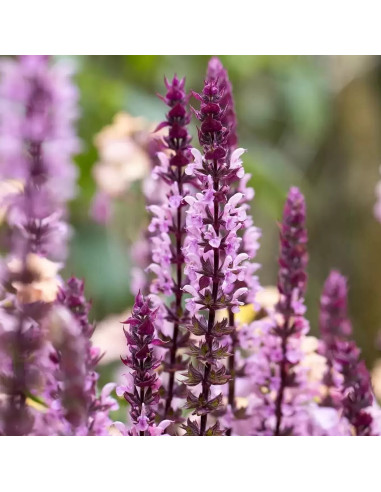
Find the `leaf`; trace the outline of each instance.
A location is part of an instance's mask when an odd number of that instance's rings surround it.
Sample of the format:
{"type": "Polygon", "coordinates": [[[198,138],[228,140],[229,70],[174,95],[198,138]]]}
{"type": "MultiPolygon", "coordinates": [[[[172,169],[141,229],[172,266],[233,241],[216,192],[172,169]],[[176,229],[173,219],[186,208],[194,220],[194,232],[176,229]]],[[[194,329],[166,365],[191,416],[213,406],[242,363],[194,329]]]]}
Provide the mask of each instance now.
{"type": "Polygon", "coordinates": [[[206,342],[202,342],[198,345],[195,345],[197,344],[191,342],[189,345],[188,353],[191,357],[195,357],[202,361],[207,360],[207,357],[209,350],[208,344],[206,342]]]}
{"type": "Polygon", "coordinates": [[[224,318],[222,321],[218,321],[213,327],[211,331],[211,335],[218,338],[222,337],[229,334],[233,332],[234,328],[235,327],[232,327],[228,326],[228,319],[224,318]]]}
{"type": "Polygon", "coordinates": [[[187,378],[184,382],[187,386],[195,386],[201,383],[203,379],[203,374],[190,363],[188,370],[188,372],[184,374],[187,378]]]}
{"type": "Polygon", "coordinates": [[[208,376],[208,380],[209,384],[214,385],[222,385],[227,383],[230,378],[230,375],[226,374],[226,368],[222,365],[220,368],[216,370],[212,369],[209,374],[208,376]]]}
{"type": "Polygon", "coordinates": [[[220,428],[220,425],[218,421],[213,426],[208,428],[205,434],[207,436],[222,436],[226,433],[225,432],[224,430],[220,428]]]}
{"type": "Polygon", "coordinates": [[[187,329],[196,336],[204,336],[207,331],[207,327],[206,322],[204,318],[200,318],[199,321],[196,317],[192,317],[192,325],[187,325],[187,329]]]}
{"type": "Polygon", "coordinates": [[[191,421],[189,418],[187,421],[187,424],[184,424],[180,427],[186,431],[185,435],[188,436],[199,436],[200,434],[200,430],[197,422],[195,421],[191,421]]]}
{"type": "Polygon", "coordinates": [[[225,346],[219,346],[214,350],[212,350],[212,358],[215,359],[224,359],[230,356],[232,354],[229,352],[229,348],[228,345],[223,345],[225,346]]]}

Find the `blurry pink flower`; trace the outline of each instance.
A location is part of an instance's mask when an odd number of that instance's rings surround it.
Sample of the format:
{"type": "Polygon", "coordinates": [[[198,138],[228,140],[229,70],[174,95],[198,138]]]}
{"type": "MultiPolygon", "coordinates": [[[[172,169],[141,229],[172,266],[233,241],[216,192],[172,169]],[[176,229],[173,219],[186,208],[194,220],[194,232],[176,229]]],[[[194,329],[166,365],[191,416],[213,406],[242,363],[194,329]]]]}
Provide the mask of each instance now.
{"type": "Polygon", "coordinates": [[[18,277],[21,273],[24,267],[21,260],[15,259],[8,262],[7,266],[11,276],[15,279],[12,283],[12,287],[16,290],[18,300],[23,303],[31,303],[40,301],[45,302],[54,302],[57,297],[59,287],[62,282],[58,274],[58,272],[62,266],[60,263],[53,262],[45,258],[33,253],[29,253],[26,259],[26,263],[25,268],[32,280],[28,282],[21,281],[18,277]]]}
{"type": "Polygon", "coordinates": [[[148,142],[151,129],[151,125],[141,118],[135,118],[127,114],[120,113],[115,116],[112,124],[105,127],[95,138],[95,144],[98,150],[100,159],[93,169],[93,175],[100,191],[112,197],[116,197],[122,195],[129,187],[133,181],[144,179],[148,174],[150,169],[150,158],[146,149],[148,142]]]}

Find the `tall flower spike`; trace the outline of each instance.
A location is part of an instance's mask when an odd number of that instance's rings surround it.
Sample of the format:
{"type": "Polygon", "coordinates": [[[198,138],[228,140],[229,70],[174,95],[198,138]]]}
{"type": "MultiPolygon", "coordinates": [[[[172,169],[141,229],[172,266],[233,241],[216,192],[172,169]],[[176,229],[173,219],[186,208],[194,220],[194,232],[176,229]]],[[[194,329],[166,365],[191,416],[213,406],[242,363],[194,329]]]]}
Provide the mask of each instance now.
{"type": "Polygon", "coordinates": [[[156,339],[154,323],[157,313],[150,306],[149,302],[139,293],[136,297],[131,316],[123,323],[129,325],[129,330],[124,330],[130,355],[121,360],[132,371],[127,377],[128,385],[122,388],[122,393],[127,402],[131,405],[130,414],[133,425],[129,435],[155,435],[155,418],[157,405],[159,401],[159,388],[160,384],[156,370],[161,363],[154,354],[154,345],[161,345],[160,340],[156,339]]]}
{"type": "MultiPolygon", "coordinates": [[[[77,92],[70,79],[70,72],[64,64],[50,64],[47,56],[28,56],[13,61],[7,60],[1,64],[2,79],[0,89],[0,180],[19,180],[18,192],[7,195],[0,205],[7,208],[6,217],[10,232],[10,253],[3,281],[12,290],[7,301],[8,312],[2,307],[1,317],[10,315],[16,319],[11,332],[4,336],[13,338],[12,347],[2,357],[6,371],[13,373],[7,377],[7,387],[3,392],[9,395],[8,403],[14,424],[12,433],[38,433],[30,418],[25,418],[23,422],[15,423],[15,416],[27,412],[25,401],[32,388],[30,375],[43,386],[48,375],[44,335],[40,324],[45,314],[47,304],[55,299],[58,289],[57,271],[60,265],[47,260],[64,259],[68,227],[65,222],[66,202],[74,193],[75,167],[71,161],[73,153],[80,148],[72,127],[76,115],[77,92]],[[27,430],[24,422],[32,423],[27,430]]],[[[2,323],[1,332],[5,329],[2,323]]]]}
{"type": "Polygon", "coordinates": [[[372,435],[372,428],[373,418],[370,409],[374,400],[370,376],[363,360],[360,359],[360,351],[354,342],[338,342],[337,352],[335,357],[343,377],[342,394],[342,402],[343,414],[349,422],[353,428],[355,435],[360,436],[372,435]]]}
{"type": "Polygon", "coordinates": [[[57,433],[65,435],[86,435],[88,415],[91,401],[87,385],[87,369],[86,352],[87,338],[81,330],[81,326],[71,312],[64,306],[57,303],[49,312],[46,321],[54,349],[50,356],[54,363],[54,376],[55,388],[52,384],[51,390],[53,401],[50,406],[52,411],[46,417],[47,421],[57,419],[57,433]]]}
{"type": "MultiPolygon", "coordinates": [[[[259,289],[259,284],[258,277],[254,274],[260,266],[252,262],[253,259],[259,246],[258,240],[260,236],[260,230],[253,225],[253,219],[249,211],[251,207],[247,204],[254,198],[254,190],[246,186],[251,174],[245,174],[240,180],[233,185],[230,191],[230,197],[237,192],[242,193],[241,205],[247,209],[247,216],[245,222],[245,229],[243,233],[243,239],[239,249],[239,253],[245,254],[247,259],[243,261],[245,275],[241,275],[235,286],[236,288],[247,287],[248,290],[244,298],[246,303],[255,303],[255,296],[259,289]]],[[[232,88],[227,71],[217,57],[212,57],[208,64],[207,75],[207,80],[217,82],[221,95],[220,106],[225,109],[221,121],[229,130],[229,134],[227,139],[228,151],[228,156],[231,157],[232,162],[241,164],[241,156],[244,149],[237,149],[238,138],[236,132],[237,125],[232,88]]],[[[236,353],[238,346],[238,339],[236,329],[235,315],[229,308],[229,326],[233,328],[231,339],[230,355],[228,361],[229,374],[233,377],[229,380],[228,397],[228,404],[233,413],[236,409],[236,376],[239,371],[237,370],[236,353]]],[[[227,432],[229,436],[231,432],[230,428],[227,432]]]]}
{"type": "Polygon", "coordinates": [[[350,320],[348,319],[347,306],[347,283],[346,278],[333,269],[330,273],[325,283],[321,297],[319,323],[322,338],[324,346],[323,351],[327,361],[327,370],[323,380],[326,390],[326,394],[321,403],[322,406],[327,406],[337,408],[341,406],[339,389],[340,383],[338,376],[337,367],[335,367],[335,355],[338,342],[348,341],[352,331],[350,320]]]}
{"type": "MultiPolygon", "coordinates": [[[[97,396],[97,386],[98,374],[96,371],[96,367],[102,356],[99,348],[93,346],[91,338],[95,329],[95,325],[89,321],[89,313],[91,304],[86,299],[84,293],[84,281],[74,277],[71,277],[63,288],[61,288],[58,297],[58,303],[66,307],[73,316],[81,332],[77,335],[77,341],[82,340],[81,352],[78,357],[84,365],[83,387],[78,389],[81,393],[81,397],[79,403],[82,404],[83,419],[79,425],[75,426],[75,432],[85,435],[108,435],[108,429],[112,423],[109,417],[109,412],[118,408],[116,401],[109,396],[111,392],[116,386],[114,383],[108,383],[102,390],[99,396],[97,396]]],[[[58,351],[56,355],[57,365],[57,370],[65,374],[61,367],[62,363],[61,355],[58,351]]],[[[60,405],[70,404],[76,400],[72,397],[64,401],[60,400],[60,405]]]]}
{"type": "Polygon", "coordinates": [[[185,212],[188,206],[183,197],[189,194],[188,185],[193,179],[183,171],[185,167],[190,161],[191,155],[189,149],[191,138],[187,130],[190,119],[186,106],[187,98],[184,89],[185,79],[179,80],[175,75],[171,83],[164,79],[167,90],[165,97],[160,96],[170,109],[166,116],[166,120],[160,124],[158,128],[169,127],[168,135],[164,137],[167,153],[159,152],[160,165],[154,169],[154,177],[163,181],[168,189],[165,201],[159,206],[148,207],[154,215],[149,229],[154,233],[151,237],[153,262],[149,268],[153,271],[156,276],[151,285],[151,293],[173,294],[174,300],[171,304],[166,304],[166,319],[168,323],[168,331],[159,335],[165,340],[168,351],[163,366],[163,371],[169,374],[165,388],[163,416],[181,421],[181,409],[174,409],[173,398],[178,398],[184,393],[181,386],[176,383],[176,372],[187,368],[177,350],[186,346],[190,333],[181,333],[180,327],[188,321],[188,316],[183,304],[184,270],[184,257],[182,251],[185,233],[185,212]]]}
{"type": "Polygon", "coordinates": [[[218,421],[207,429],[207,416],[222,406],[222,393],[212,396],[211,387],[225,385],[229,379],[225,366],[220,362],[229,355],[228,345],[220,343],[221,338],[233,331],[228,325],[228,319],[216,322],[216,310],[232,308],[234,313],[242,303],[240,298],[247,292],[247,288],[234,289],[234,285],[238,277],[244,274],[242,263],[248,255],[237,255],[241,240],[236,233],[242,228],[246,217],[246,210],[239,204],[243,194],[237,193],[229,198],[230,185],[243,176],[241,162],[233,159],[227,160],[229,130],[223,125],[224,109],[221,104],[222,93],[216,80],[206,80],[202,94],[193,94],[201,103],[200,110],[193,110],[202,124],[198,130],[199,140],[204,152],[202,156],[198,150],[193,149],[194,162],[187,167],[186,173],[196,177],[200,184],[201,192],[185,198],[190,207],[187,213],[186,225],[188,233],[183,250],[189,282],[183,289],[192,295],[186,301],[188,309],[192,317],[192,325],[188,328],[195,336],[202,337],[201,342],[190,344],[190,353],[197,361],[196,365],[190,363],[185,383],[190,387],[201,385],[201,391],[198,395],[188,391],[187,405],[200,417],[200,423],[189,419],[184,428],[187,435],[219,435],[223,432],[218,421]],[[199,311],[207,313],[196,315],[199,311]]]}
{"type": "Polygon", "coordinates": [[[281,352],[279,364],[279,376],[280,380],[275,403],[275,424],[274,435],[280,435],[292,432],[292,428],[286,428],[283,421],[284,417],[285,393],[288,388],[298,386],[297,376],[294,370],[300,360],[292,346],[293,339],[296,341],[308,331],[308,324],[303,316],[305,311],[304,302],[304,296],[307,278],[306,271],[308,256],[306,251],[307,233],[305,226],[306,211],[304,197],[298,189],[294,187],[289,190],[283,214],[283,219],[280,229],[280,249],[278,283],[280,299],[276,308],[276,312],[280,318],[274,330],[275,335],[281,340],[281,352]]]}
{"type": "Polygon", "coordinates": [[[342,410],[344,415],[353,428],[355,435],[372,435],[372,413],[366,410],[373,404],[373,396],[370,377],[364,362],[360,358],[360,351],[354,342],[349,340],[352,332],[351,325],[347,311],[347,283],[346,278],[336,271],[332,271],[325,283],[321,299],[320,320],[320,328],[324,344],[324,352],[327,359],[327,372],[324,378],[324,382],[327,389],[327,395],[321,404],[325,406],[332,406],[342,410]]]}

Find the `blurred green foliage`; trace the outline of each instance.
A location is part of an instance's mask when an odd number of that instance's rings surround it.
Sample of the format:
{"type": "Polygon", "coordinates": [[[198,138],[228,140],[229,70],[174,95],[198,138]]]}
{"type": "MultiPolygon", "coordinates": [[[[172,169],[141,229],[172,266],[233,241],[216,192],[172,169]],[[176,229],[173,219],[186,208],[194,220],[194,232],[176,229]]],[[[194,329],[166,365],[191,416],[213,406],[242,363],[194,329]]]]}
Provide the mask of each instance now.
{"type": "MultiPolygon", "coordinates": [[[[262,285],[276,284],[278,240],[277,220],[281,217],[283,202],[290,184],[300,186],[307,199],[310,245],[309,286],[307,304],[313,332],[317,333],[318,303],[322,285],[331,267],[339,268],[349,278],[351,311],[356,337],[369,363],[378,355],[375,342],[381,319],[381,263],[379,257],[381,242],[381,225],[373,219],[374,188],[377,182],[380,151],[381,102],[380,91],[381,72],[379,57],[221,56],[233,84],[238,121],[240,145],[248,149],[244,160],[245,168],[251,173],[256,195],[252,209],[256,225],[262,228],[263,234],[258,260],[263,265],[260,274],[262,285]]],[[[163,76],[186,76],[188,90],[201,90],[208,60],[206,56],[85,56],[73,58],[78,68],[77,79],[81,95],[81,118],[78,126],[84,149],[76,158],[80,171],[78,198],[72,203],[71,210],[74,234],[69,262],[66,271],[86,278],[88,294],[93,300],[95,318],[101,319],[109,313],[121,313],[132,301],[129,286],[130,259],[123,238],[113,232],[93,223],[89,217],[89,207],[95,188],[90,170],[98,158],[92,137],[121,110],[154,121],[162,120],[165,108],[155,94],[163,91],[163,76]]],[[[126,221],[131,220],[135,212],[129,208],[125,216],[126,221]]]]}

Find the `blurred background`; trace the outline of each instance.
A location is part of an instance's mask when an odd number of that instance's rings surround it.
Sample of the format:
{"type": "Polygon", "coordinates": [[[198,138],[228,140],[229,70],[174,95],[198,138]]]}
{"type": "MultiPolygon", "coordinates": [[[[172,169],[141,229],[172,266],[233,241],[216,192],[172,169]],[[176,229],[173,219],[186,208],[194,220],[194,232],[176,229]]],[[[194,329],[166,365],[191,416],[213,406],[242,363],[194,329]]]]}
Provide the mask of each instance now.
{"type": "MultiPolygon", "coordinates": [[[[356,339],[370,368],[379,355],[377,340],[381,324],[381,224],[374,218],[375,188],[379,178],[381,147],[381,57],[233,56],[220,56],[232,82],[238,120],[239,145],[249,150],[244,157],[245,170],[252,174],[251,184],[257,192],[252,207],[255,224],[262,229],[261,247],[256,260],[262,264],[259,274],[262,285],[275,285],[277,272],[278,234],[277,222],[281,217],[283,204],[288,189],[292,184],[300,187],[307,200],[310,262],[307,300],[308,316],[313,334],[317,334],[319,296],[323,283],[331,268],[337,268],[348,277],[350,309],[356,339]]],[[[80,172],[78,197],[71,205],[71,219],[74,229],[70,255],[65,274],[86,278],[87,295],[93,299],[93,318],[99,322],[111,315],[115,333],[121,331],[120,316],[132,303],[133,297],[130,290],[132,261],[128,246],[137,238],[139,227],[145,220],[144,201],[141,197],[139,181],[133,181],[118,209],[117,219],[103,225],[95,222],[89,214],[95,191],[94,168],[100,157],[93,138],[121,112],[143,117],[149,122],[159,122],[164,118],[165,106],[155,95],[163,92],[163,77],[186,76],[187,90],[201,91],[209,56],[93,56],[72,58],[77,68],[77,81],[80,91],[81,118],[78,127],[83,144],[82,153],[75,158],[80,172]]],[[[196,128],[192,121],[192,134],[196,128]]]]}

